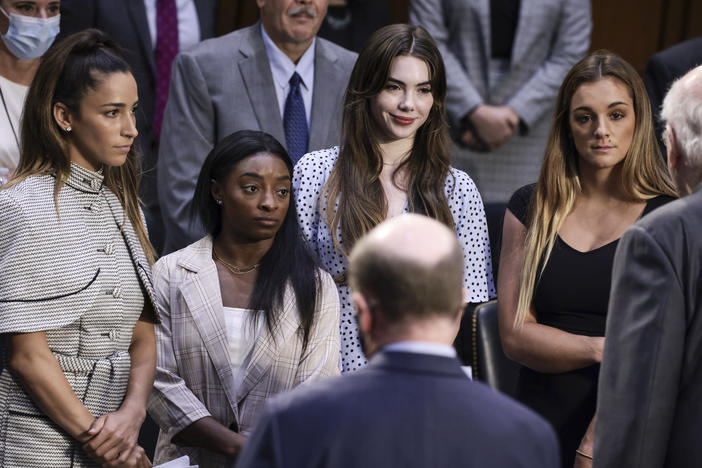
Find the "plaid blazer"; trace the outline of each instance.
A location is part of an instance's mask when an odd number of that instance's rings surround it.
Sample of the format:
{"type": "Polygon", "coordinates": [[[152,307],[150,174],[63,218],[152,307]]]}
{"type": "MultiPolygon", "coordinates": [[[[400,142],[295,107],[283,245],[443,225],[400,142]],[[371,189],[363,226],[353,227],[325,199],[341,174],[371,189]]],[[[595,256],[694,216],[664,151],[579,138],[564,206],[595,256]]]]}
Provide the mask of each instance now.
{"type": "Polygon", "coordinates": [[[185,248],[160,259],[154,267],[154,286],[161,311],[161,322],[156,328],[158,358],[154,388],[149,401],[149,413],[161,428],[156,448],[155,464],[188,454],[192,463],[204,467],[234,466],[232,462],[215,453],[193,447],[181,447],[169,442],[173,436],[202,417],[211,416],[226,426],[235,425],[244,436],[250,432],[268,397],[303,383],[338,373],[339,347],[339,300],[333,280],[326,272],[321,272],[322,285],[318,298],[319,306],[306,351],[303,355],[299,316],[292,288],[286,290],[278,328],[273,336],[264,327],[245,363],[245,376],[240,386],[236,387],[228,349],[226,328],[216,266],[212,258],[212,239],[208,236],[185,248]]]}

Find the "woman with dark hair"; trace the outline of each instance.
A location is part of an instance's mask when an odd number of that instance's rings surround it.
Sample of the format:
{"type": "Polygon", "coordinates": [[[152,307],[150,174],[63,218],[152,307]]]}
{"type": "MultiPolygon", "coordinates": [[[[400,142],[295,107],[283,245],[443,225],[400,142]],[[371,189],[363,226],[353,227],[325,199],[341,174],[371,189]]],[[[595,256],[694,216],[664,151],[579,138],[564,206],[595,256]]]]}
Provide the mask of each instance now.
{"type": "Polygon", "coordinates": [[[152,466],[136,440],[144,418],[146,400],[152,387],[156,355],[153,321],[156,317],[150,277],[150,265],[154,257],[139,208],[137,185],[139,176],[138,157],[134,146],[137,85],[118,46],[98,30],[88,30],[71,36],[50,50],[43,58],[28,93],[21,132],[22,153],[15,176],[0,192],[0,333],[2,337],[0,387],[0,466],[8,467],[85,466],[152,466]]]}
{"type": "Polygon", "coordinates": [[[597,393],[597,379],[605,340],[604,335],[613,260],[619,236],[640,217],[673,199],[675,192],[657,145],[649,102],[642,80],[632,66],[616,55],[605,51],[598,51],[583,59],[570,70],[559,91],[555,116],[538,183],[522,187],[512,196],[505,216],[498,291],[498,305],[502,343],[508,356],[523,365],[516,396],[551,422],[559,436],[564,468],[585,462],[592,453],[591,438],[597,393]]]}
{"type": "Polygon", "coordinates": [[[341,146],[308,154],[296,164],[293,184],[298,201],[298,219],[306,238],[324,266],[336,278],[342,309],[341,338],[343,371],[359,369],[366,361],[360,346],[346,275],[346,255],[360,237],[385,219],[406,212],[422,213],[438,220],[455,230],[463,249],[465,269],[463,278],[470,302],[479,303],[494,297],[488,234],[481,198],[472,180],[463,172],[449,166],[449,137],[445,113],[446,81],[442,58],[433,40],[425,30],[415,26],[396,24],[379,29],[371,37],[361,51],[351,75],[344,102],[341,146]]]}
{"type": "Polygon", "coordinates": [[[239,131],[221,140],[207,157],[198,179],[193,203],[209,235],[187,247],[162,258],[154,266],[154,283],[162,313],[162,322],[156,328],[158,355],[155,388],[149,403],[149,412],[161,427],[155,458],[158,463],[185,455],[201,467],[233,466],[236,457],[268,397],[306,382],[338,373],[339,343],[339,303],[332,278],[317,267],[302,238],[295,217],[295,205],[291,190],[292,162],[282,145],[269,134],[258,131],[239,131]]]}

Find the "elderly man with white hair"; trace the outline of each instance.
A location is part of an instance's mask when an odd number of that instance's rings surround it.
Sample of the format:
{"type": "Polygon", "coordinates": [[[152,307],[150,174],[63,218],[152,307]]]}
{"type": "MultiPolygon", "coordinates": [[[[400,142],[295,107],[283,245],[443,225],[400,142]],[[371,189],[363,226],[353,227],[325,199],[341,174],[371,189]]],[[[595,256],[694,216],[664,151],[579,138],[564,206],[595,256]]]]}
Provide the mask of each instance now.
{"type": "Polygon", "coordinates": [[[620,241],[615,258],[604,353],[599,382],[598,419],[595,428],[594,467],[668,467],[683,468],[700,466],[700,435],[702,431],[702,297],[702,67],[697,67],[673,84],[664,101],[662,117],[666,123],[665,139],[668,151],[668,167],[682,198],[655,211],[628,229],[620,241]]]}

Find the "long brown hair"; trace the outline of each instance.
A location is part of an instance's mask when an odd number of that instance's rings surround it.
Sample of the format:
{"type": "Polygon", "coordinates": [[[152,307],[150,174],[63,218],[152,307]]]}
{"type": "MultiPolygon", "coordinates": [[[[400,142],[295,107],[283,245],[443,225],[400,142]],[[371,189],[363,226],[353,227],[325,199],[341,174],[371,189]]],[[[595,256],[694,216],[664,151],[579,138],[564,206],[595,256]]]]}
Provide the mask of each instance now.
{"type": "Polygon", "coordinates": [[[434,101],[426,122],[418,129],[410,155],[400,165],[394,173],[393,182],[399,173],[406,172],[409,207],[411,212],[419,212],[436,219],[453,229],[454,223],[444,191],[445,181],[449,173],[449,147],[448,126],[445,114],[446,80],[443,60],[431,36],[421,27],[402,24],[395,24],[380,29],[373,34],[363,47],[353,69],[345,96],[342,121],[341,147],[337,161],[323,190],[326,195],[326,205],[320,208],[331,231],[335,247],[345,255],[360,237],[387,217],[387,203],[380,179],[383,162],[378,143],[373,137],[376,124],[370,110],[371,99],[380,93],[387,81],[393,59],[399,56],[413,56],[425,62],[429,70],[432,94],[434,101]],[[336,233],[339,225],[345,250],[336,233]],[[335,210],[337,198],[340,202],[335,210]]]}
{"type": "MultiPolygon", "coordinates": [[[[62,103],[72,114],[79,115],[81,99],[91,90],[96,89],[105,75],[113,73],[131,73],[130,67],[125,60],[120,47],[105,34],[95,29],[88,29],[68,37],[50,49],[42,58],[35,77],[29,89],[25,104],[21,132],[21,148],[20,159],[15,176],[9,185],[14,184],[28,177],[36,175],[55,175],[54,198],[58,212],[57,196],[70,172],[67,136],[59,127],[54,118],[53,110],[55,103],[62,103]]],[[[104,184],[118,197],[150,263],[154,262],[156,255],[149,241],[139,207],[138,186],[141,170],[137,144],[133,144],[122,167],[104,167],[104,184]]]]}
{"type": "Polygon", "coordinates": [[[631,144],[622,163],[620,186],[628,198],[635,203],[660,195],[676,196],[675,190],[658,147],[653,128],[653,120],[649,100],[643,82],[634,68],[619,56],[608,51],[599,50],[578,62],[569,72],[561,85],[557,99],[554,119],[546,149],[540,175],[530,204],[525,249],[524,267],[521,271],[519,296],[515,324],[521,326],[529,312],[538,277],[542,274],[551,252],[557,232],[574,205],[577,195],[581,192],[578,155],[570,132],[569,117],[571,100],[576,91],[582,84],[595,82],[608,77],[616,78],[627,87],[633,102],[635,117],[635,128],[631,144]]]}

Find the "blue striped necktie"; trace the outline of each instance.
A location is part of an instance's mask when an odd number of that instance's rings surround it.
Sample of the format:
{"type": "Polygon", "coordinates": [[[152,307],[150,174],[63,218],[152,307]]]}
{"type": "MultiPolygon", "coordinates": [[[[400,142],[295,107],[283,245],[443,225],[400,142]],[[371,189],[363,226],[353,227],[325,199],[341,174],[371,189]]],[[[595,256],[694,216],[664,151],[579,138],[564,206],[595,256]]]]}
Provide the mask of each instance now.
{"type": "Polygon", "coordinates": [[[286,100],[283,119],[287,150],[294,164],[307,152],[308,146],[308,131],[306,113],[300,87],[302,82],[300,75],[295,71],[289,81],[290,89],[286,100]]]}

